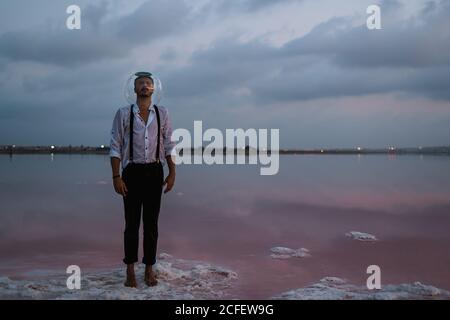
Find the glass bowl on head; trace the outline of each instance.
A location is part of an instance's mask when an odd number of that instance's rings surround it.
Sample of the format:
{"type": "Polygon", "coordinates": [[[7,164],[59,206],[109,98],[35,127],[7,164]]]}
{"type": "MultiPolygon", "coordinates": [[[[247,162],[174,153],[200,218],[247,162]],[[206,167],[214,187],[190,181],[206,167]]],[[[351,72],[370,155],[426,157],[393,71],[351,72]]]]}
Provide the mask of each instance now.
{"type": "Polygon", "coordinates": [[[141,71],[133,74],[129,77],[126,83],[124,90],[124,95],[127,103],[132,104],[136,103],[137,96],[134,90],[134,84],[135,80],[142,77],[146,77],[152,79],[153,83],[153,87],[152,102],[154,104],[159,105],[163,94],[162,89],[162,85],[160,79],[150,72],[141,71]]]}

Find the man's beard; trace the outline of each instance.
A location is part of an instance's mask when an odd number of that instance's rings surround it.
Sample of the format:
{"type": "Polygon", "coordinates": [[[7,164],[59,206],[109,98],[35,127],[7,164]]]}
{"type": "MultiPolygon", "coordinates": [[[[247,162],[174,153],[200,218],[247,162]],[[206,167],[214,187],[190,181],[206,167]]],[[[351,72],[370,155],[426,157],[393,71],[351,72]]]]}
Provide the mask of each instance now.
{"type": "Polygon", "coordinates": [[[151,97],[153,93],[154,92],[150,91],[145,92],[141,91],[138,95],[139,97],[144,98],[151,97]]]}

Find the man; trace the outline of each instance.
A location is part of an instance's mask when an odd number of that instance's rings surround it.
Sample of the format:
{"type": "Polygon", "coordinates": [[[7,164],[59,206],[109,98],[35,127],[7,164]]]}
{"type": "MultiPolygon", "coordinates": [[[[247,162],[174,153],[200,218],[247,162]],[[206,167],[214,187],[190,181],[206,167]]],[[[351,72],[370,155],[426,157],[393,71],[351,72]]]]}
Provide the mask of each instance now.
{"type": "Polygon", "coordinates": [[[143,229],[143,249],[144,253],[142,261],[146,266],[144,282],[149,286],[157,285],[156,275],[152,267],[156,262],[156,257],[158,234],[158,220],[163,186],[166,185],[164,193],[168,192],[173,188],[175,180],[175,165],[170,155],[174,145],[171,139],[172,130],[167,109],[163,107],[152,104],[152,95],[154,91],[154,83],[151,73],[138,72],[134,81],[134,90],[137,96],[135,104],[121,108],[117,112],[114,119],[111,134],[110,155],[114,190],[123,197],[125,216],[124,247],[125,255],[123,260],[127,267],[125,287],[137,287],[134,268],[134,263],[138,262],[139,229],[142,211],[143,229]],[[163,162],[167,162],[169,173],[164,180],[163,162]],[[122,176],[118,173],[122,162],[122,176]]]}

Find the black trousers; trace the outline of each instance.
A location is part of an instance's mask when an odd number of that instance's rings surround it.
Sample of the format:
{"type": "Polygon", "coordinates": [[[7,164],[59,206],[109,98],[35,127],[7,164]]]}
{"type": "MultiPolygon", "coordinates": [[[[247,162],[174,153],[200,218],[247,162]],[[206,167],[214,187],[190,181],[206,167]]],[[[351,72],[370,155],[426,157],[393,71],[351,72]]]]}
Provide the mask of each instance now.
{"type": "Polygon", "coordinates": [[[142,211],[143,229],[143,257],[142,262],[147,265],[152,265],[156,263],[156,256],[158,236],[158,222],[164,177],[164,173],[162,163],[143,164],[133,163],[128,164],[122,172],[122,177],[128,190],[127,196],[123,197],[125,216],[124,249],[125,256],[123,262],[127,264],[138,262],[139,231],[142,211]]]}

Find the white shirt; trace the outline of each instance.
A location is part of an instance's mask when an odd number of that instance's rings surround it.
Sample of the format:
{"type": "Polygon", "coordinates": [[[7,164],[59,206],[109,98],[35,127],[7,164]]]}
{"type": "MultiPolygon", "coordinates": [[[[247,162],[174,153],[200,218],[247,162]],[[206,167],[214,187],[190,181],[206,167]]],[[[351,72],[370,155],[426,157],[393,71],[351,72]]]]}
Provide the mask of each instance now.
{"type": "MultiPolygon", "coordinates": [[[[158,131],[156,113],[154,108],[154,104],[150,105],[148,109],[150,111],[147,124],[141,116],[138,105],[133,104],[134,122],[133,149],[133,163],[148,163],[156,161],[157,137],[158,131]]],[[[116,157],[121,159],[123,169],[129,164],[130,116],[130,105],[119,109],[114,118],[111,132],[110,153],[110,157],[116,157]]],[[[171,141],[172,130],[170,121],[168,111],[165,107],[158,106],[160,118],[160,151],[159,160],[165,165],[165,157],[170,155],[176,143],[171,141]]]]}

